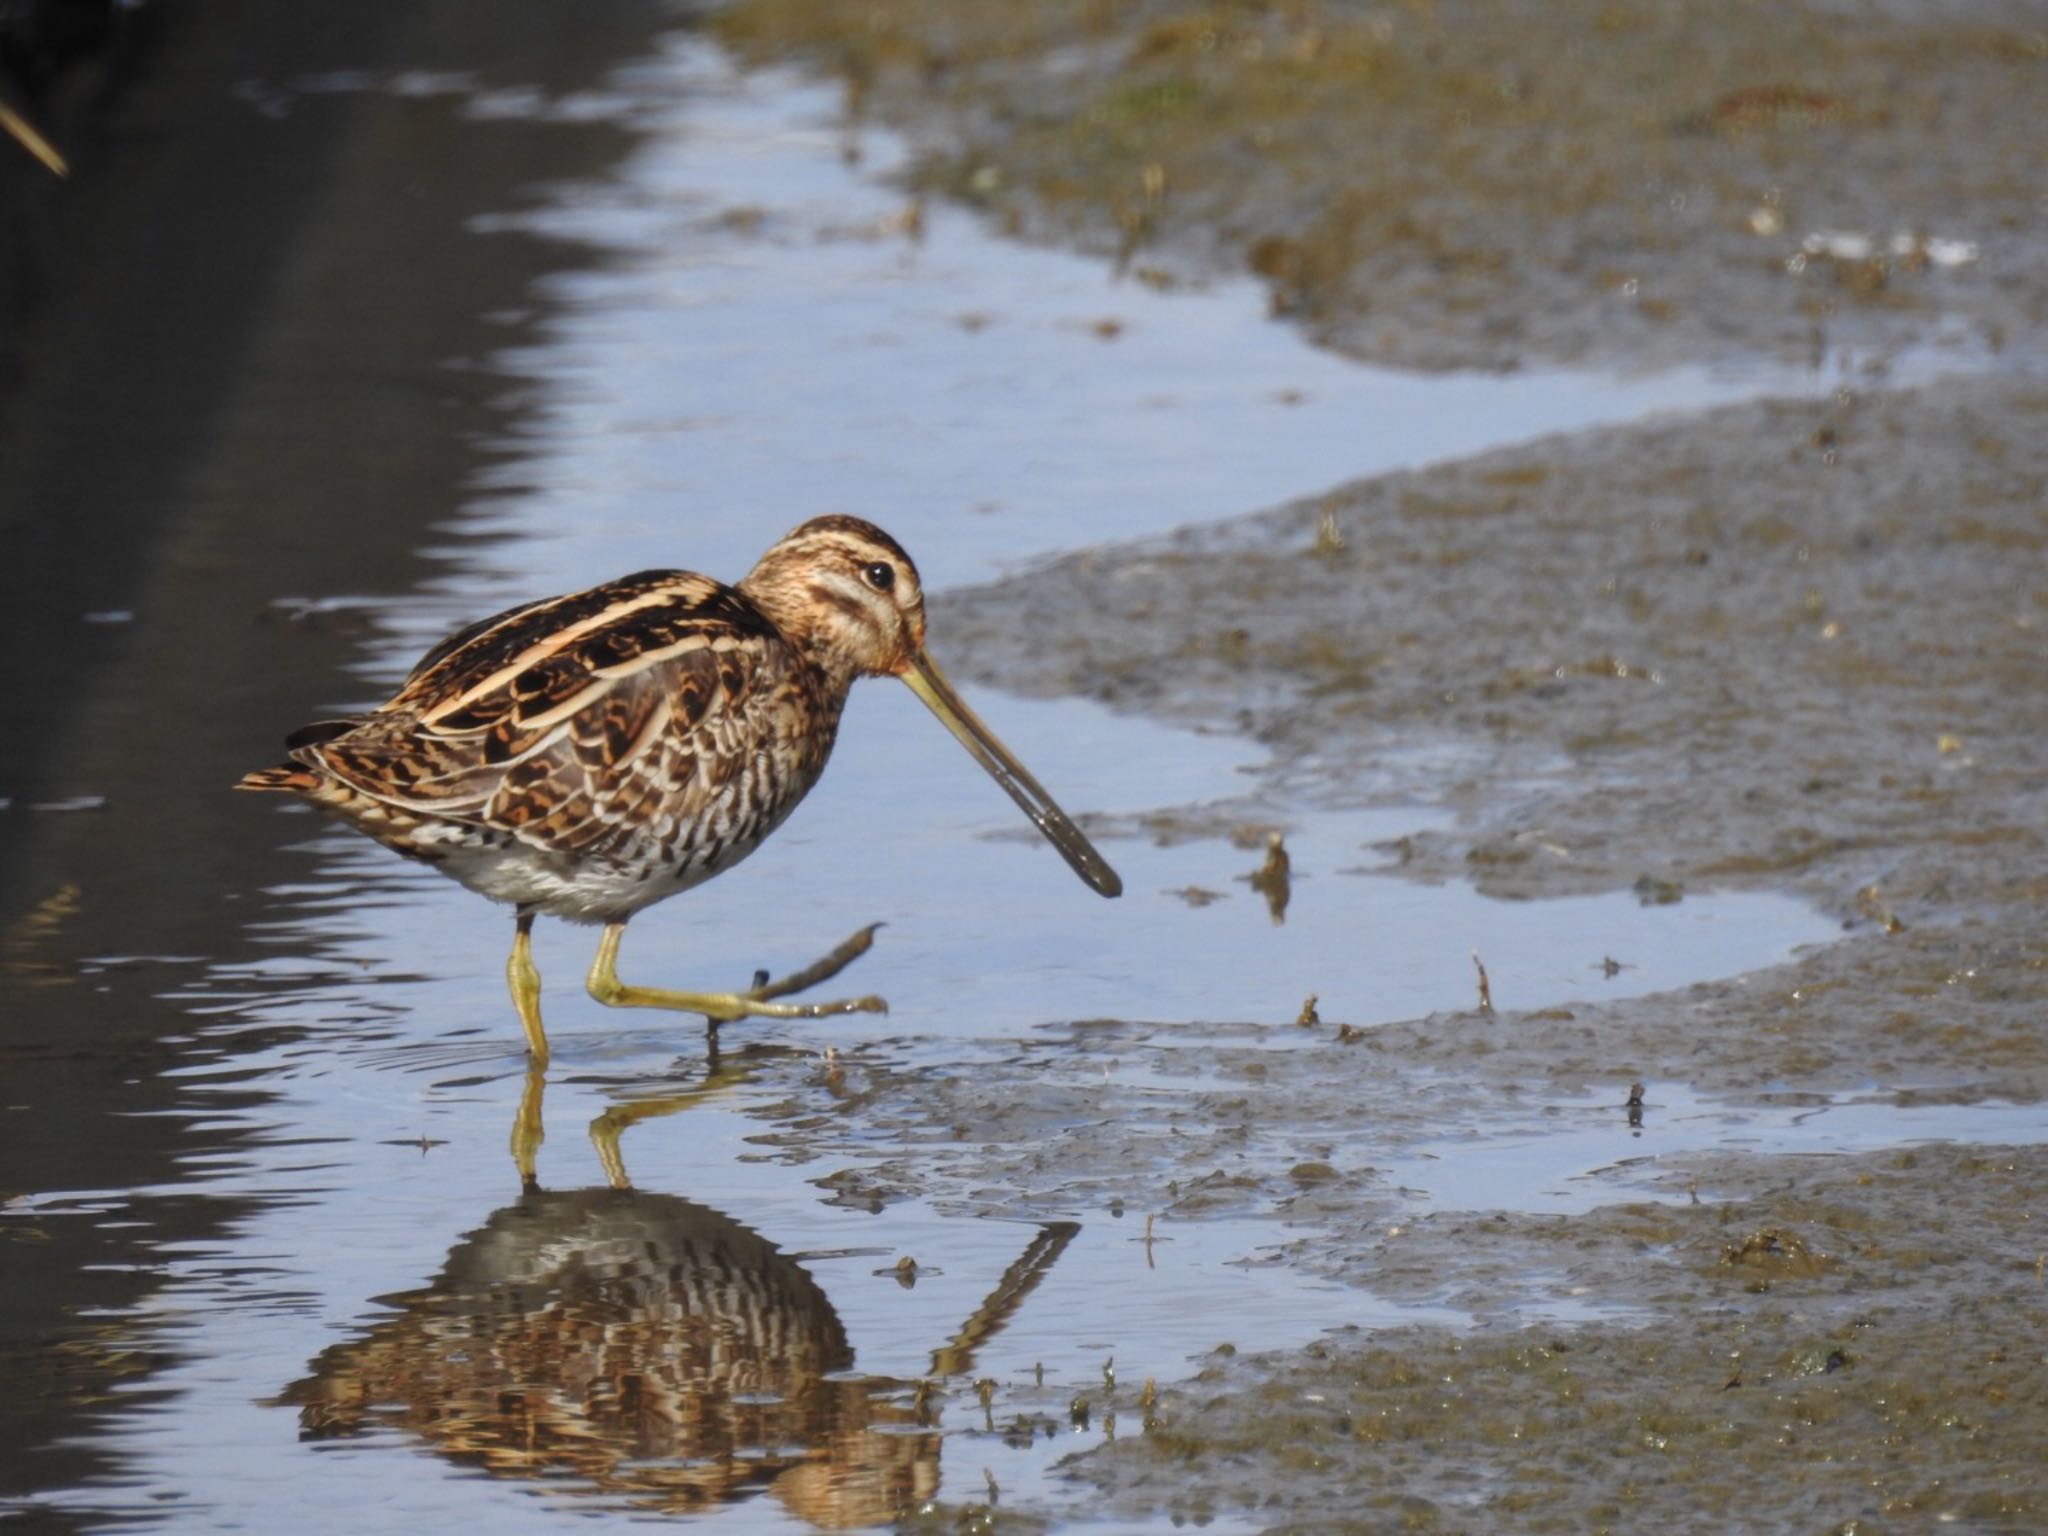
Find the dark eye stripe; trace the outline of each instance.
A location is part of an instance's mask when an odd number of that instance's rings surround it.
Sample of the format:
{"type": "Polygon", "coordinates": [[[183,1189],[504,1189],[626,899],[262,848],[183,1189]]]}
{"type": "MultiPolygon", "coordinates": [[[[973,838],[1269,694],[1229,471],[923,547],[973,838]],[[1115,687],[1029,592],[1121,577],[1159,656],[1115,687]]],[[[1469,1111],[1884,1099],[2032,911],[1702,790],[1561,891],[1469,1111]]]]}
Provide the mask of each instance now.
{"type": "Polygon", "coordinates": [[[807,585],[808,594],[816,605],[835,608],[852,618],[866,623],[868,619],[868,611],[859,599],[844,591],[822,582],[812,582],[807,585]]]}

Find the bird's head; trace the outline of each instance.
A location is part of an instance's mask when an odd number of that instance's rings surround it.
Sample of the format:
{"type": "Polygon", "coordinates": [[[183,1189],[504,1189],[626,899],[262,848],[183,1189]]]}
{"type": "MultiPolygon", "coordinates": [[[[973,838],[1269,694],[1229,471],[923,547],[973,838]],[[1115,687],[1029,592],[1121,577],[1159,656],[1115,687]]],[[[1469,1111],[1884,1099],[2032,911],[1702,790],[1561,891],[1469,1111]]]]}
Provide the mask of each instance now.
{"type": "Polygon", "coordinates": [[[1120,894],[1121,880],[1040,784],[959,697],[925,652],[925,602],[917,569],[906,552],[883,530],[851,516],[833,515],[807,521],[772,546],[738,587],[840,690],[862,675],[899,676],[1016,802],[1088,885],[1106,897],[1120,894]]]}
{"type": "Polygon", "coordinates": [[[848,515],[813,518],[783,537],[765,553],[738,587],[772,620],[787,639],[836,681],[847,682],[858,676],[905,674],[923,648],[925,628],[924,598],[916,565],[898,543],[879,527],[848,515]]]}

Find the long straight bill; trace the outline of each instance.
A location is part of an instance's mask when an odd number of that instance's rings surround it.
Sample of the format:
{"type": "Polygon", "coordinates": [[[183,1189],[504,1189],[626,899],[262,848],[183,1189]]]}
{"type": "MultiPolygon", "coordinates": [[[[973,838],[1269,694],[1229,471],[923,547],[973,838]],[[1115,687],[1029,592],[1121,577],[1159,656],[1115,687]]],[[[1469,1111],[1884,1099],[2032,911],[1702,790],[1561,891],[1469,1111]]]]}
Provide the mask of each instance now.
{"type": "Polygon", "coordinates": [[[920,648],[912,660],[911,669],[900,674],[906,685],[927,705],[977,761],[1015,801],[1085,883],[1104,897],[1120,896],[1123,882],[1092,844],[1037,781],[960,698],[920,648]]]}

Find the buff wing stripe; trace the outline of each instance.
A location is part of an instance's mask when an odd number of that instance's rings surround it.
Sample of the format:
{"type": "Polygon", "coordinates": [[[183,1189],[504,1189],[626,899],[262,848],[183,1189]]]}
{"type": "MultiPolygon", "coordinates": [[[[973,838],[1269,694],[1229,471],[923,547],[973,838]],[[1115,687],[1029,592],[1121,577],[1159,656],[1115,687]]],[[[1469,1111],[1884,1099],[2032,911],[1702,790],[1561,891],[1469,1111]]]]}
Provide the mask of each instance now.
{"type": "Polygon", "coordinates": [[[643,832],[657,807],[670,825],[719,838],[746,822],[752,769],[734,742],[771,743],[785,692],[802,684],[780,649],[756,645],[765,623],[716,583],[683,572],[646,572],[582,593],[523,606],[474,624],[423,660],[393,700],[368,716],[310,727],[293,741],[292,762],[246,776],[240,787],[323,795],[354,793],[419,818],[493,826],[530,845],[563,855],[598,853],[643,832]],[[721,814],[721,802],[736,779],[743,793],[721,814]]]}

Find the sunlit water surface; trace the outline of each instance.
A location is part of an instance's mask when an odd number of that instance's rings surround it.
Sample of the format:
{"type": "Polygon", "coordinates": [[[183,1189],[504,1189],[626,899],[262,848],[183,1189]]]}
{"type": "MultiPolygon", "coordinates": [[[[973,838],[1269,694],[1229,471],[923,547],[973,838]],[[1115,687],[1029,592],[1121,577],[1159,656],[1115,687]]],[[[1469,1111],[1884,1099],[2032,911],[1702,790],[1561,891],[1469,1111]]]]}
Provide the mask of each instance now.
{"type": "MultiPolygon", "coordinates": [[[[1312,992],[1326,1017],[1362,1026],[1473,1005],[1476,951],[1503,1008],[1642,994],[1757,968],[1832,934],[1811,911],[1765,895],[1506,903],[1388,877],[1380,844],[1442,819],[1437,805],[1298,805],[1261,778],[1258,750],[1069,703],[984,699],[989,718],[1072,809],[1098,815],[1229,804],[1218,823],[1284,827],[1294,872],[1283,921],[1247,879],[1262,857],[1256,836],[1107,840],[1129,894],[1112,907],[1087,894],[903,691],[875,683],[858,692],[826,782],[766,850],[713,886],[636,920],[621,965],[629,980],[708,986],[800,964],[861,923],[888,924],[846,985],[890,997],[890,1017],[741,1027],[779,1049],[744,1080],[628,1135],[627,1162],[665,1222],[692,1201],[759,1233],[822,1286],[880,1422],[843,1430],[834,1469],[891,1461],[918,1496],[1030,1498],[1061,1455],[1138,1424],[1137,1382],[1184,1373],[1203,1350],[1295,1345],[1328,1328],[1469,1315],[1393,1304],[1261,1260],[1293,1230],[1271,1211],[1181,1223],[1146,1243],[1141,1212],[1063,1211],[1078,1231],[963,1217],[922,1200],[838,1201],[826,1166],[788,1152],[791,1096],[830,1120],[828,1047],[958,1070],[1076,1018],[1283,1024],[1312,992]],[[971,1347],[938,1357],[1035,1242],[1058,1249],[971,1347]],[[926,1407],[943,1438],[915,1434],[910,1382],[948,1376],[926,1407]]],[[[374,609],[382,637],[365,664],[368,695],[449,624],[521,597],[656,564],[736,575],[785,526],[828,509],[872,516],[903,538],[935,586],[989,577],[1052,551],[1252,509],[1351,477],[1603,422],[1830,382],[1824,375],[1408,377],[1346,364],[1264,319],[1252,284],[1162,292],[1075,257],[999,243],[966,214],[933,206],[913,239],[885,175],[902,151],[869,131],[851,168],[832,93],[787,77],[737,79],[703,46],[683,41],[596,101],[473,95],[471,112],[613,111],[660,129],[619,183],[566,189],[538,224],[611,249],[607,269],[559,280],[557,343],[495,364],[530,379],[537,403],[523,457],[464,510],[463,530],[495,532],[439,591],[374,609]]],[[[207,1055],[192,1084],[272,1096],[259,1111],[223,1106],[249,1147],[189,1171],[211,1189],[258,1200],[263,1213],[223,1247],[161,1255],[170,1282],[141,1328],[180,1356],[116,1433],[129,1476],[77,1498],[202,1530],[556,1529],[564,1512],[649,1511],[630,1485],[700,1476],[672,1447],[603,1486],[565,1467],[494,1477],[488,1454],[420,1454],[434,1430],[370,1414],[351,1433],[301,1439],[303,1399],[280,1405],[329,1347],[363,1343],[404,1309],[374,1299],[423,1287],[519,1192],[505,1143],[524,1080],[521,1044],[498,981],[511,926],[503,913],[308,818],[305,884],[270,894],[275,962],[232,972],[199,966],[178,996],[207,1055]],[[243,1051],[244,1031],[302,1025],[302,1044],[243,1051]]],[[[1997,1134],[1978,1111],[1739,1113],[1687,1102],[1644,1144],[1609,1104],[1463,1128],[1388,1164],[1391,1183],[1436,1207],[1568,1210],[1642,1193],[1636,1181],[1594,1175],[1639,1156],[1729,1144],[1842,1151],[1925,1137],[1997,1134]]],[[[701,1080],[701,1038],[691,1021],[603,1011],[579,991],[591,934],[545,925],[537,941],[555,1057],[539,1173],[550,1190],[602,1182],[581,1128],[610,1105],[701,1080]]],[[[815,1447],[761,1442],[737,1452],[760,1470],[720,1493],[720,1530],[807,1530],[827,1506],[788,1469],[815,1447]]],[[[468,90],[463,80],[303,81],[301,89],[468,90]]],[[[34,1208],[118,1211],[129,1191],[44,1196],[34,1208]]]]}

